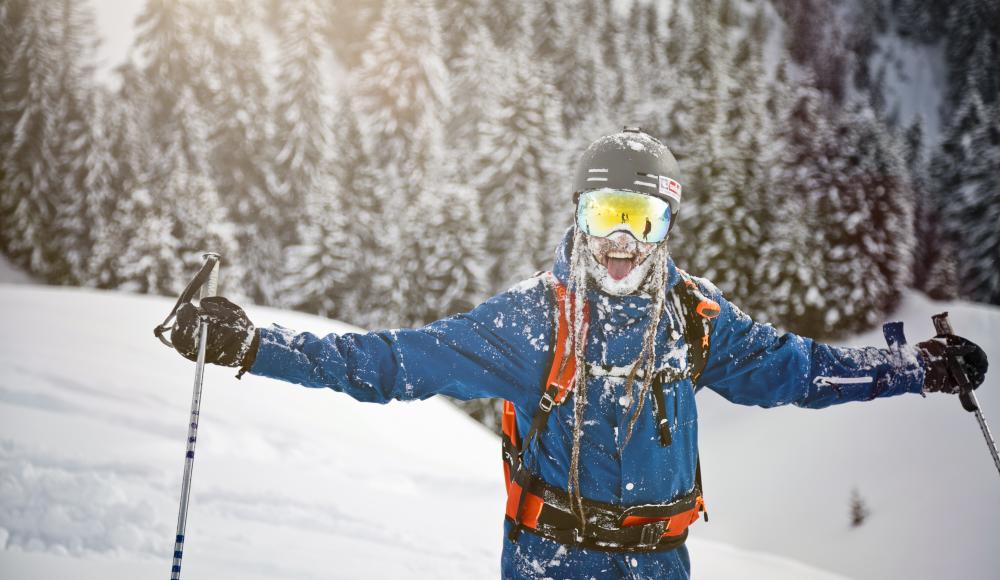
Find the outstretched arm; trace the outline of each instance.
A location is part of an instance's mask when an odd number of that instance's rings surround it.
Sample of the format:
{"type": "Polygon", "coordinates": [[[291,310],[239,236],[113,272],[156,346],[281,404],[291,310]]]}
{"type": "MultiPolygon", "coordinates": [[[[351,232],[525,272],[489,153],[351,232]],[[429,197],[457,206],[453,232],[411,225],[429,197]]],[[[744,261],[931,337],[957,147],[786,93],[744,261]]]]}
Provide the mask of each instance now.
{"type": "Polygon", "coordinates": [[[713,327],[708,361],[699,383],[714,390],[734,403],[767,407],[789,404],[812,408],[820,408],[840,403],[892,396],[909,392],[919,393],[923,390],[925,372],[916,348],[903,344],[901,325],[887,327],[888,348],[843,348],[824,344],[790,333],[781,334],[771,326],[756,323],[713,288],[712,296],[720,304],[721,312],[713,327]]]}
{"type": "Polygon", "coordinates": [[[404,400],[424,399],[435,394],[443,394],[462,399],[494,397],[516,400],[526,391],[536,397],[549,354],[546,347],[551,332],[547,316],[537,314],[549,311],[532,303],[544,299],[544,288],[540,287],[524,292],[508,292],[493,298],[468,313],[441,320],[419,329],[386,330],[364,334],[331,334],[321,337],[308,333],[299,333],[277,326],[260,330],[260,345],[250,373],[314,387],[324,387],[343,392],[360,401],[385,403],[393,399],[404,400]]]}

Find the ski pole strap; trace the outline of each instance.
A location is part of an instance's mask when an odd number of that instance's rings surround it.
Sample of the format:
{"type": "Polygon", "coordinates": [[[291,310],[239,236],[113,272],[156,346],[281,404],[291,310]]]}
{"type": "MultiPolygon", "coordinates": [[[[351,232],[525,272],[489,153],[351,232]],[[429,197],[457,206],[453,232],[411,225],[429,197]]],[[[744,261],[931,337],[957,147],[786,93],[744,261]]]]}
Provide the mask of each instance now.
{"type": "Polygon", "coordinates": [[[162,323],[154,328],[154,335],[164,344],[168,347],[173,348],[173,344],[165,337],[164,333],[172,328],[172,324],[177,312],[181,305],[189,303],[194,296],[209,279],[212,271],[219,261],[219,256],[212,254],[208,254],[205,262],[199,271],[183,290],[174,306],[162,323]]]}

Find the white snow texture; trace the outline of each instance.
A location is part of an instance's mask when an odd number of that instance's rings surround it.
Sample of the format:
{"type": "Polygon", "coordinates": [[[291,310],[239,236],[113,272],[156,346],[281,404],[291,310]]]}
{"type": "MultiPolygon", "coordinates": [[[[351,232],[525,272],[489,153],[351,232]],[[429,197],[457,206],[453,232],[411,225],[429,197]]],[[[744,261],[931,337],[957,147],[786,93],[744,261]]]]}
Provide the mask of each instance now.
{"type": "MultiPolygon", "coordinates": [[[[250,376],[234,381],[232,368],[207,370],[184,562],[184,578],[485,578],[498,577],[503,497],[497,439],[442,400],[383,406],[361,404],[334,392],[306,389],[250,376]]],[[[160,345],[149,332],[173,303],[167,298],[23,285],[0,285],[0,315],[7,329],[0,338],[0,577],[9,580],[58,578],[133,579],[168,575],[194,366],[160,345]]],[[[823,411],[743,409],[710,395],[700,397],[703,465],[712,522],[695,525],[689,546],[697,578],[833,578],[813,566],[860,578],[989,577],[1000,565],[994,543],[1000,518],[1000,487],[973,419],[951,397],[911,397],[823,411]],[[848,525],[848,496],[855,485],[872,510],[868,523],[853,531],[848,525]]],[[[950,308],[955,328],[986,344],[995,361],[1000,357],[990,332],[1000,320],[997,308],[933,304],[911,295],[902,314],[908,320],[924,320],[929,313],[950,308]]],[[[350,328],[311,316],[250,307],[251,319],[321,333],[350,328]]],[[[980,397],[988,416],[1000,417],[989,384],[980,397]]],[[[930,331],[929,322],[907,329],[914,340],[930,331]]],[[[858,339],[877,345],[877,336],[858,339]]]]}

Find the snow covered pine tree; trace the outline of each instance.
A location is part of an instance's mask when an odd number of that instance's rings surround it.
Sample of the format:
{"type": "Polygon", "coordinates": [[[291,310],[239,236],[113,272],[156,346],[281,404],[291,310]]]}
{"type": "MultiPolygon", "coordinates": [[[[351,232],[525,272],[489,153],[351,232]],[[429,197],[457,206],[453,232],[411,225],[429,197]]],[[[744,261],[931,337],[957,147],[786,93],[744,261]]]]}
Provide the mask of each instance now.
{"type": "MultiPolygon", "coordinates": [[[[532,277],[469,311],[419,328],[320,337],[279,327],[255,329],[238,306],[218,297],[200,314],[210,321],[207,360],[310,387],[327,387],[366,402],[417,399],[443,394],[462,399],[497,397],[507,400],[505,455],[509,469],[507,516],[502,568],[504,578],[542,578],[548,562],[574,577],[624,577],[689,578],[690,564],[684,540],[703,507],[699,471],[695,393],[705,386],[737,404],[770,407],[789,404],[812,408],[902,394],[959,390],[947,364],[958,362],[978,387],[988,366],[981,348],[952,334],[912,346],[905,345],[900,324],[886,325],[888,348],[837,348],[755,323],[705,279],[692,278],[675,266],[668,249],[667,237],[678,216],[682,190],[676,162],[665,145],[638,129],[628,128],[591,143],[579,162],[572,194],[577,218],[559,247],[553,271],[532,277]]],[[[198,316],[177,316],[193,328],[198,316]]],[[[180,325],[174,331],[188,336],[194,330],[180,325]]]]}

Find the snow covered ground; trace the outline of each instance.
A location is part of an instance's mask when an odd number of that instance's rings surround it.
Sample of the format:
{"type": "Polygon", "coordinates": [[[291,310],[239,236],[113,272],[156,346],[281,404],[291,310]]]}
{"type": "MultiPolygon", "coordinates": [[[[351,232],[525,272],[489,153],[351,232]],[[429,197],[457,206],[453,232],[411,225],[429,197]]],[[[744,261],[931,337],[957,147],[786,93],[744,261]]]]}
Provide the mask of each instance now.
{"type": "Polygon", "coordinates": [[[0,254],[0,283],[15,284],[33,284],[37,282],[32,279],[30,275],[15,267],[6,256],[0,254]]]}
{"type": "MultiPolygon", "coordinates": [[[[250,376],[236,382],[232,370],[211,367],[207,372],[184,564],[185,579],[482,578],[498,577],[503,497],[498,439],[443,400],[383,406],[361,404],[327,390],[316,391],[250,376]]],[[[8,330],[0,335],[0,578],[11,580],[74,578],[107,580],[168,577],[194,366],[155,341],[150,330],[172,306],[171,299],[75,289],[0,284],[0,316],[8,330]]],[[[796,561],[699,537],[712,525],[701,524],[691,547],[698,578],[835,578],[796,561]]],[[[343,331],[347,326],[306,315],[249,307],[251,318],[319,332],[343,331]]]]}
{"type": "MultiPolygon", "coordinates": [[[[996,551],[1000,528],[1000,481],[974,416],[964,411],[957,398],[938,394],[923,398],[911,395],[814,411],[795,408],[762,409],[732,405],[713,393],[704,391],[699,397],[700,442],[705,489],[711,520],[692,533],[699,537],[722,541],[747,549],[766,550],[856,578],[928,579],[933,578],[1000,578],[1000,552],[996,551]],[[873,513],[860,528],[849,526],[849,498],[854,487],[873,513]]],[[[907,337],[913,344],[934,335],[930,315],[949,310],[954,330],[985,347],[993,367],[977,396],[996,436],[1000,421],[1000,308],[961,302],[936,303],[919,294],[910,293],[893,319],[904,320],[907,337]]],[[[885,345],[879,330],[846,341],[851,345],[885,345]]]]}

